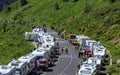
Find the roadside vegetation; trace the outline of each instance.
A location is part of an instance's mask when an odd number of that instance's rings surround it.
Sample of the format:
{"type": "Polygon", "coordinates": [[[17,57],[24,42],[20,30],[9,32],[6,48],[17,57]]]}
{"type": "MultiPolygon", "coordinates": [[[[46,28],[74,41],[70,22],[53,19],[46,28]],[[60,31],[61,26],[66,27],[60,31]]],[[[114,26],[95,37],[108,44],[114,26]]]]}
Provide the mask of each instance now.
{"type": "MultiPolygon", "coordinates": [[[[25,22],[39,25],[43,24],[47,24],[49,28],[52,26],[54,26],[56,30],[62,30],[66,29],[67,31],[64,35],[66,39],[69,33],[81,34],[85,34],[86,35],[91,37],[89,38],[99,41],[103,45],[111,52],[113,61],[114,63],[115,64],[118,59],[120,59],[120,1],[118,0],[17,0],[17,1],[9,6],[5,6],[3,10],[0,13],[0,20],[7,19],[5,20],[10,20],[16,22],[25,22]],[[21,5],[22,4],[21,1],[26,2],[21,5]]],[[[20,46],[19,47],[8,45],[10,44],[6,42],[2,43],[1,47],[7,46],[5,48],[7,48],[9,51],[12,48],[16,47],[17,49],[24,50],[23,52],[20,51],[21,55],[22,54],[26,53],[24,51],[28,52],[27,51],[29,47],[29,44],[27,45],[28,42],[25,42],[23,36],[24,32],[26,31],[30,31],[30,29],[26,27],[20,27],[21,30],[21,35],[20,35],[17,37],[22,37],[21,40],[17,40],[18,38],[14,39],[14,41],[19,43],[21,42],[26,44],[24,45],[20,44],[20,46]]],[[[9,33],[6,30],[2,36],[7,36],[6,39],[2,38],[0,38],[0,40],[6,41],[7,38],[11,37],[9,33]]],[[[11,33],[14,32],[18,35],[19,31],[17,34],[12,28],[14,27],[11,27],[11,33]]],[[[4,59],[5,57],[6,56],[2,56],[0,59],[4,59]]],[[[16,54],[16,57],[20,56],[18,55],[20,54],[16,54]]],[[[15,27],[16,29],[16,31],[19,27],[15,27]]],[[[11,57],[14,57],[14,55],[11,55],[11,57]]],[[[4,48],[1,48],[2,51],[4,48]]],[[[9,26],[8,24],[6,27],[9,26]]],[[[117,67],[115,66],[117,65],[112,65],[114,66],[117,67]]],[[[109,66],[108,69],[110,69],[109,66]]],[[[6,55],[8,54],[3,54],[6,55]]],[[[10,58],[5,58],[8,59],[10,58]]]]}
{"type": "Polygon", "coordinates": [[[8,62],[10,62],[13,58],[17,58],[21,56],[29,53],[30,46],[31,48],[33,47],[32,43],[24,40],[24,34],[26,31],[30,31],[32,29],[30,28],[22,26],[14,25],[13,25],[2,23],[0,23],[0,64],[3,65],[8,64],[8,62]]]}

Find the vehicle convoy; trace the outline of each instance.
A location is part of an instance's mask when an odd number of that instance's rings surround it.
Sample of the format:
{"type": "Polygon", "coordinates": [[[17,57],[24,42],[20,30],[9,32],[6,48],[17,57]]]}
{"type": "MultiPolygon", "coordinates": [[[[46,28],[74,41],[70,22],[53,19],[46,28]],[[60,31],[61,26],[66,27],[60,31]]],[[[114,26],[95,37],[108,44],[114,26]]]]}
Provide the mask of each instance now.
{"type": "Polygon", "coordinates": [[[2,65],[0,67],[0,75],[16,75],[15,70],[16,72],[16,68],[14,66],[2,65]]]}
{"type": "Polygon", "coordinates": [[[61,54],[59,52],[59,48],[58,43],[56,46],[56,42],[55,37],[54,37],[50,35],[46,32],[47,30],[46,26],[43,26],[43,29],[42,29],[38,27],[33,29],[32,32],[26,32],[24,35],[25,40],[30,41],[34,41],[35,43],[37,42],[41,45],[40,47],[38,46],[37,48],[33,48],[36,50],[32,51],[31,47],[30,50],[31,53],[28,54],[20,57],[18,59],[14,59],[10,62],[9,62],[7,66],[3,65],[0,66],[0,75],[28,75],[32,73],[30,72],[36,71],[35,69],[45,70],[49,70],[48,69],[50,66],[55,64],[55,59],[56,61],[59,56],[57,55],[61,54]]]}
{"type": "Polygon", "coordinates": [[[17,74],[15,75],[27,75],[28,74],[27,67],[27,63],[25,62],[14,59],[7,65],[10,66],[14,66],[16,69],[15,73],[17,74]]]}
{"type": "Polygon", "coordinates": [[[86,57],[86,60],[83,60],[82,64],[81,62],[81,67],[79,68],[78,75],[94,75],[94,73],[99,73],[97,67],[101,67],[101,64],[104,63],[104,57],[106,48],[105,47],[100,45],[99,42],[95,41],[96,40],[92,40],[88,37],[83,35],[77,35],[76,37],[78,42],[79,42],[80,45],[82,45],[82,52],[83,50],[86,57]]]}

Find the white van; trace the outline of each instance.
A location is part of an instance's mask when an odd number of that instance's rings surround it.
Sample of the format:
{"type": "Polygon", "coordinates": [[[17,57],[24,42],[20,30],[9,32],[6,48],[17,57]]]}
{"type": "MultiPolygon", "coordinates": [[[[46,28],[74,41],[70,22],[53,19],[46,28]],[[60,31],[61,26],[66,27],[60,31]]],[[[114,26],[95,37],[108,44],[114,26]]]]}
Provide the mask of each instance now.
{"type": "Polygon", "coordinates": [[[85,42],[86,40],[90,40],[91,39],[87,36],[83,35],[79,35],[78,34],[77,39],[79,43],[80,44],[84,46],[85,46],[85,42]]]}
{"type": "Polygon", "coordinates": [[[87,61],[88,64],[96,64],[96,66],[101,64],[101,63],[103,60],[102,56],[92,56],[94,57],[89,57],[87,61]]]}
{"type": "Polygon", "coordinates": [[[45,49],[41,49],[37,48],[36,50],[31,53],[36,56],[37,56],[38,59],[43,58],[45,58],[49,60],[50,57],[49,56],[48,50],[47,52],[45,49]]]}
{"type": "Polygon", "coordinates": [[[94,40],[86,40],[85,42],[85,46],[89,47],[90,50],[93,50],[93,45],[98,43],[94,40]]]}
{"type": "Polygon", "coordinates": [[[16,72],[16,68],[13,66],[1,65],[0,68],[0,75],[16,75],[15,70],[16,72]]]}
{"type": "Polygon", "coordinates": [[[105,47],[98,44],[94,44],[96,45],[93,45],[93,55],[97,56],[96,55],[104,56],[105,54],[106,48],[105,47]]]}
{"type": "Polygon", "coordinates": [[[83,64],[80,68],[78,74],[79,75],[92,75],[96,69],[96,65],[94,64],[83,64]]]}
{"type": "Polygon", "coordinates": [[[14,59],[14,60],[11,61],[8,65],[8,66],[12,66],[16,67],[16,75],[27,75],[28,71],[27,70],[27,63],[25,62],[14,59]]]}
{"type": "Polygon", "coordinates": [[[24,34],[25,38],[25,40],[32,41],[38,41],[38,33],[32,32],[25,32],[25,36],[24,34]]]}
{"type": "Polygon", "coordinates": [[[33,54],[28,54],[28,55],[20,57],[18,60],[20,61],[27,62],[27,71],[30,72],[34,69],[35,69],[35,64],[36,56],[32,55],[33,54]]]}

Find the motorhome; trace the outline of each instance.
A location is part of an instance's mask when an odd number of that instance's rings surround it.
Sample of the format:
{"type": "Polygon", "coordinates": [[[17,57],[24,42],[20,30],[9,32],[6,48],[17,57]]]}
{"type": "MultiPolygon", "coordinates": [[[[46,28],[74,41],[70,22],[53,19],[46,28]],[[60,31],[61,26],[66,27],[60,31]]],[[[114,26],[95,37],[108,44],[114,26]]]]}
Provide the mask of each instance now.
{"type": "MultiPolygon", "coordinates": [[[[36,67],[35,65],[36,69],[45,69],[45,68],[41,68],[41,66],[47,66],[45,65],[47,64],[48,66],[50,58],[48,51],[44,49],[37,49],[31,53],[36,56],[37,56],[35,63],[36,61],[36,67]],[[41,63],[45,63],[42,65],[41,64],[41,63]],[[45,61],[43,61],[44,58],[45,61]]],[[[48,68],[46,68],[46,69],[47,69],[48,68]]]]}
{"type": "Polygon", "coordinates": [[[92,64],[83,64],[79,70],[78,75],[92,75],[96,69],[96,65],[92,64]]]}
{"type": "Polygon", "coordinates": [[[10,66],[14,66],[16,69],[15,73],[16,71],[16,75],[27,75],[28,71],[27,70],[27,63],[25,62],[14,59],[7,65],[10,66]]]}
{"type": "Polygon", "coordinates": [[[24,34],[25,38],[25,40],[32,41],[38,41],[38,33],[32,32],[25,32],[25,36],[24,34]]]}
{"type": "Polygon", "coordinates": [[[49,41],[53,42],[54,41],[54,37],[48,34],[49,35],[45,35],[44,38],[44,40],[45,42],[49,41]]]}
{"type": "Polygon", "coordinates": [[[90,40],[90,38],[84,35],[79,36],[81,35],[77,36],[77,39],[80,45],[85,46],[85,44],[86,42],[84,41],[89,40],[90,40]]]}
{"type": "Polygon", "coordinates": [[[16,68],[13,66],[1,65],[0,66],[0,75],[16,75],[15,70],[16,72],[16,68]]]}
{"type": "Polygon", "coordinates": [[[93,45],[98,43],[94,40],[86,40],[85,43],[85,48],[84,48],[86,52],[90,52],[87,54],[91,54],[92,53],[93,55],[93,45]]]}
{"type": "Polygon", "coordinates": [[[47,43],[44,43],[44,45],[43,43],[39,49],[44,49],[48,51],[50,58],[50,59],[54,58],[56,61],[57,59],[58,58],[60,53],[58,48],[57,50],[56,48],[52,46],[47,43]]]}
{"type": "Polygon", "coordinates": [[[48,51],[49,53],[49,54],[54,50],[52,46],[47,43],[43,43],[39,49],[44,49],[48,51]]]}
{"type": "Polygon", "coordinates": [[[32,55],[33,54],[28,54],[28,55],[20,57],[18,60],[20,61],[27,62],[27,71],[30,72],[34,69],[35,69],[35,64],[36,56],[32,55]]]}
{"type": "Polygon", "coordinates": [[[87,62],[88,64],[92,64],[101,65],[101,63],[103,60],[102,56],[94,56],[89,58],[88,58],[87,62]]]}
{"type": "Polygon", "coordinates": [[[97,44],[93,46],[93,55],[97,55],[104,56],[105,54],[106,48],[105,47],[98,44],[97,44]]]}
{"type": "MultiPolygon", "coordinates": [[[[97,44],[98,42],[94,40],[86,40],[85,42],[85,46],[90,47],[88,48],[92,47],[93,44],[97,44]]],[[[91,48],[91,50],[92,50],[92,49],[91,48]]]]}
{"type": "Polygon", "coordinates": [[[37,48],[36,50],[31,53],[36,56],[37,56],[37,59],[44,58],[48,59],[49,61],[49,55],[48,51],[44,50],[46,49],[41,49],[37,48]]]}

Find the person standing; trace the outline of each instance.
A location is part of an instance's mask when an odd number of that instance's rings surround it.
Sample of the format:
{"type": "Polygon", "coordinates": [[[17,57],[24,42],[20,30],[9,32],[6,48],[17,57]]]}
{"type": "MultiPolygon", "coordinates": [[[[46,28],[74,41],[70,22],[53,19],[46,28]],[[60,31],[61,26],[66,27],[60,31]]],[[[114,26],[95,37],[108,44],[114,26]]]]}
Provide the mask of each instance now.
{"type": "Polygon", "coordinates": [[[69,48],[65,47],[66,54],[68,54],[68,49],[69,48]]]}

